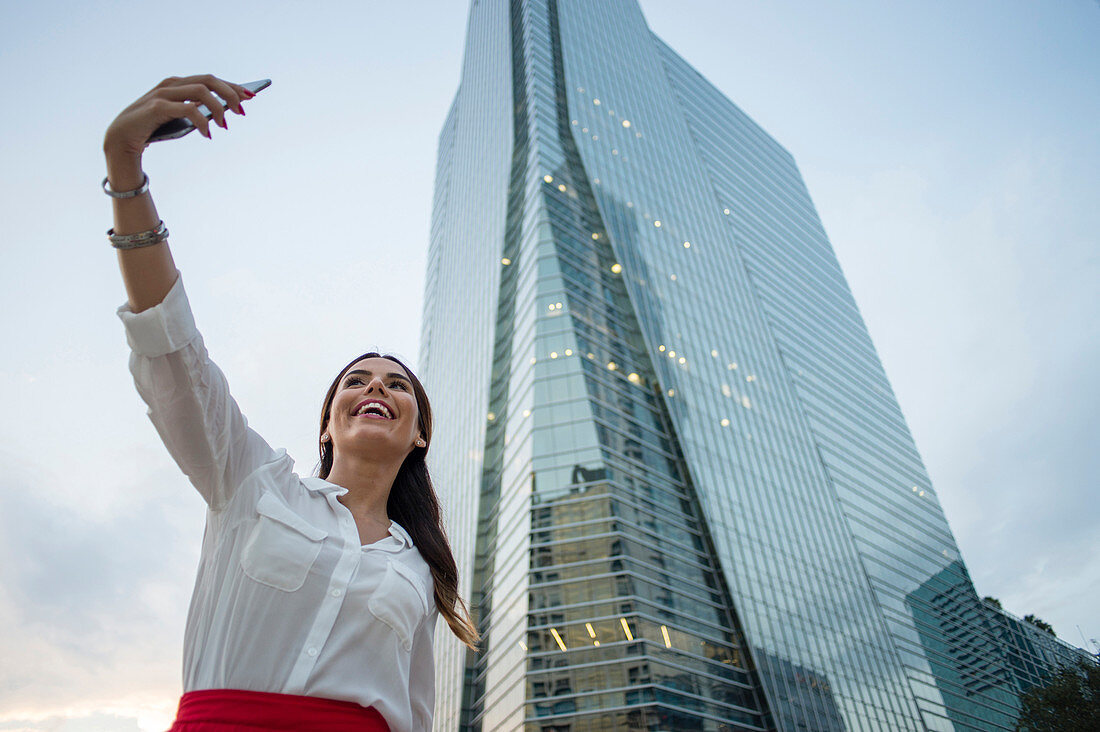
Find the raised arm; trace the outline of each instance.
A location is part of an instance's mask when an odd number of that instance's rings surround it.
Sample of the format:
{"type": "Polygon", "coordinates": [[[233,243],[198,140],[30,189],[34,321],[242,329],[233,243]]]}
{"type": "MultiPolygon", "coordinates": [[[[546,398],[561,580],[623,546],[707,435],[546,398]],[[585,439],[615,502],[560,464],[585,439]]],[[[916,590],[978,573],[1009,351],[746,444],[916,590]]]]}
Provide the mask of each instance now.
{"type": "MultiPolygon", "coordinates": [[[[200,103],[213,111],[213,121],[227,130],[223,105],[213,96],[216,92],[237,114],[244,115],[241,101],[254,96],[244,88],[209,75],[167,78],[120,113],[107,130],[103,146],[106,159],[108,183],[112,191],[122,193],[140,189],[145,181],[142,158],[149,137],[161,124],[177,118],[189,118],[201,134],[210,139],[209,122],[197,108],[200,103]]],[[[176,269],[166,240],[150,246],[118,250],[118,258],[131,309],[137,313],[161,303],[177,279],[176,269]]],[[[150,193],[146,191],[140,195],[113,199],[115,234],[125,235],[154,230],[160,221],[150,193]]]]}
{"type": "Polygon", "coordinates": [[[212,95],[212,90],[229,103],[230,108],[243,115],[240,102],[251,94],[243,88],[209,76],[167,79],[121,113],[108,128],[104,142],[110,192],[131,195],[113,200],[115,235],[137,235],[141,246],[119,249],[119,261],[128,296],[128,305],[119,310],[131,348],[130,368],[136,387],[148,407],[149,416],[173,458],[215,512],[224,507],[248,475],[260,467],[286,458],[273,450],[250,428],[231,396],[225,376],[209,358],[203,340],[196,329],[186,297],[162,231],[157,231],[160,220],[149,192],[142,189],[146,180],[141,158],[150,134],[162,123],[182,117],[190,119],[204,136],[210,137],[208,122],[196,107],[201,103],[213,110],[215,123],[226,127],[222,106],[212,95]]]}

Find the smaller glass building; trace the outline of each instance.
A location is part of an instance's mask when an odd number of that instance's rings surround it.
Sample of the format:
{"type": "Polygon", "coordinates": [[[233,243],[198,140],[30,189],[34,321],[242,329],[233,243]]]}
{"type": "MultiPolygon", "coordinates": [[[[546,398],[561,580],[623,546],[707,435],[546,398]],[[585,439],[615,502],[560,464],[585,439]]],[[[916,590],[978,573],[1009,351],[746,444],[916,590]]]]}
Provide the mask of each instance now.
{"type": "Polygon", "coordinates": [[[1006,655],[1009,672],[1018,693],[1022,694],[1037,686],[1043,686],[1050,676],[1060,668],[1076,666],[1080,662],[1097,663],[1097,657],[1056,637],[1053,633],[1040,628],[1005,611],[997,604],[986,598],[982,603],[1000,650],[1006,655]]]}

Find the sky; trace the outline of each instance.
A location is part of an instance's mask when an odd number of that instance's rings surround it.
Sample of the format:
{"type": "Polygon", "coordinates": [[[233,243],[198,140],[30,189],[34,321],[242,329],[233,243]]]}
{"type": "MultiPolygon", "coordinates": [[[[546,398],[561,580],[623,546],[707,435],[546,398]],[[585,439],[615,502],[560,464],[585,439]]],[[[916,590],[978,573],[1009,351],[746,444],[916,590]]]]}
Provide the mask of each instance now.
{"type": "MultiPolygon", "coordinates": [[[[300,473],[313,470],[319,402],[334,370],[372,345],[418,361],[421,305],[437,136],[458,83],[467,8],[465,2],[50,2],[0,4],[0,67],[5,111],[0,126],[0,215],[4,233],[0,301],[0,636],[0,731],[141,732],[166,728],[179,696],[182,632],[201,539],[204,505],[160,444],[129,379],[125,339],[114,311],[126,297],[104,232],[111,224],[109,200],[101,193],[103,132],[115,114],[165,76],[210,72],[239,82],[270,77],[274,83],[209,140],[196,135],[150,147],[144,165],[202,332],[253,428],[297,458],[300,473]]],[[[1096,379],[1100,350],[1100,4],[1095,0],[958,0],[903,4],[851,0],[828,4],[775,0],[644,0],[641,4],[652,29],[794,154],[897,394],[979,594],[998,597],[1009,612],[1043,617],[1066,641],[1095,650],[1100,633],[1100,388],[1096,379]]]]}

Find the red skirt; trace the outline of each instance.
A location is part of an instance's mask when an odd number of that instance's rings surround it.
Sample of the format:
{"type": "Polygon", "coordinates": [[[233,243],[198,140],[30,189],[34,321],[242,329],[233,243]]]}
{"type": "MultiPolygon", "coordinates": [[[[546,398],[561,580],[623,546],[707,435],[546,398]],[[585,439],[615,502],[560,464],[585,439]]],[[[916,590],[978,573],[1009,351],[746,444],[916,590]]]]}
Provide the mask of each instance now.
{"type": "Polygon", "coordinates": [[[323,730],[327,732],[389,732],[389,726],[375,708],[362,706],[353,702],[265,692],[215,689],[188,692],[181,697],[176,719],[169,732],[257,732],[271,730],[323,730]]]}

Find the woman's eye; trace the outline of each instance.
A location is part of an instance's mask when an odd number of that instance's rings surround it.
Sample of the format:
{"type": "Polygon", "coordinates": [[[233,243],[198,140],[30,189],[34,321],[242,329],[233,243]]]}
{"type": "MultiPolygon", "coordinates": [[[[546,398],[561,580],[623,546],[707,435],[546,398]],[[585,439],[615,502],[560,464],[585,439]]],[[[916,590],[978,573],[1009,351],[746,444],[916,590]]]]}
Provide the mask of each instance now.
{"type": "Polygon", "coordinates": [[[408,389],[404,382],[399,381],[395,381],[390,384],[391,389],[395,388],[399,388],[403,390],[408,389]]]}
{"type": "Polygon", "coordinates": [[[362,381],[357,377],[351,377],[346,381],[345,386],[348,387],[355,385],[361,385],[362,381]]]}

